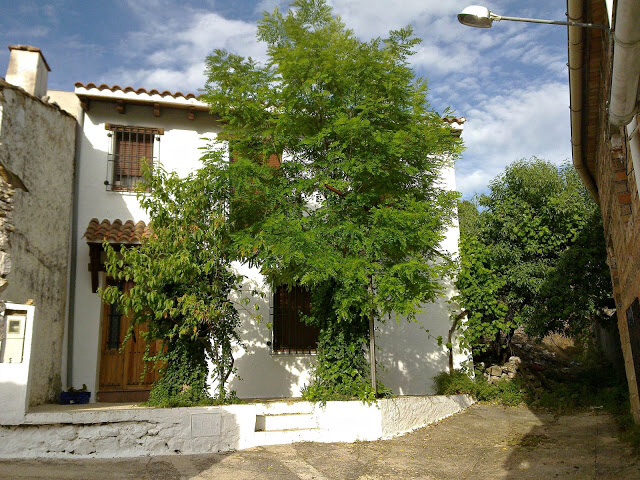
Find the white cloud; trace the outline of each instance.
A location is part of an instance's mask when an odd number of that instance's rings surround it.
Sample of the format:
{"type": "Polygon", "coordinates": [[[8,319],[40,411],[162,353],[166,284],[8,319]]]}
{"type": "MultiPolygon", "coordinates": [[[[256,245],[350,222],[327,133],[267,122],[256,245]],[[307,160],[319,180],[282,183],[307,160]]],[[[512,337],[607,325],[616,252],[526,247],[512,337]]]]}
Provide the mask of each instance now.
{"type": "Polygon", "coordinates": [[[457,186],[466,197],[483,189],[488,181],[503,171],[505,166],[518,159],[537,156],[558,164],[570,158],[569,94],[568,85],[553,82],[538,88],[525,88],[489,98],[479,103],[478,107],[468,111],[463,136],[467,149],[457,166],[457,186]]]}
{"type": "Polygon", "coordinates": [[[462,192],[464,199],[471,199],[475,193],[481,193],[485,191],[489,182],[498,174],[493,174],[485,170],[473,170],[462,175],[457,170],[456,175],[457,190],[462,192]]]}
{"type": "Polygon", "coordinates": [[[455,14],[461,10],[460,5],[465,4],[463,0],[444,1],[422,0],[397,0],[392,2],[387,0],[333,0],[329,2],[333,7],[335,11],[350,28],[354,30],[357,35],[369,38],[386,35],[389,30],[404,27],[409,24],[418,25],[428,24],[439,18],[455,18],[455,14]]]}
{"type": "MultiPolygon", "coordinates": [[[[3,36],[6,38],[18,38],[23,37],[28,38],[30,37],[39,39],[48,36],[51,32],[50,27],[43,25],[35,25],[30,27],[25,28],[21,27],[17,29],[11,30],[4,32],[3,36]]],[[[12,39],[12,44],[15,43],[12,39]]]]}
{"type": "Polygon", "coordinates": [[[256,5],[253,13],[258,14],[263,12],[267,12],[272,13],[277,7],[282,11],[286,10],[287,5],[291,2],[284,0],[259,0],[256,5]]]}
{"type": "MultiPolygon", "coordinates": [[[[154,16],[146,15],[142,30],[131,33],[123,40],[123,45],[141,45],[136,49],[127,49],[128,57],[125,64],[109,71],[105,74],[106,82],[147,88],[166,89],[174,91],[195,92],[203,87],[205,82],[204,63],[206,56],[216,49],[225,49],[229,51],[256,58],[265,58],[265,49],[255,40],[256,24],[244,21],[227,19],[215,13],[187,9],[178,17],[166,18],[164,14],[158,13],[154,16]]],[[[160,4],[163,0],[155,0],[160,4]]]]}

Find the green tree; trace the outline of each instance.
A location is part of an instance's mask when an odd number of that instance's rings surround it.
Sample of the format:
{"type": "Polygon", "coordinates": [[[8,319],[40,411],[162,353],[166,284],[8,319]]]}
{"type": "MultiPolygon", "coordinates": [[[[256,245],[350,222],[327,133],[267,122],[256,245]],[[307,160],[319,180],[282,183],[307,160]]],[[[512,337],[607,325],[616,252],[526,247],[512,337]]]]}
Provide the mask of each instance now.
{"type": "Polygon", "coordinates": [[[598,208],[593,208],[586,220],[584,228],[580,231],[573,244],[562,253],[554,267],[549,273],[540,287],[533,309],[527,323],[528,332],[540,337],[550,332],[563,332],[569,336],[578,337],[593,330],[594,321],[603,326],[614,326],[616,317],[610,315],[615,309],[609,268],[606,261],[607,255],[603,232],[602,217],[598,208]]]}
{"type": "Polygon", "coordinates": [[[234,369],[233,346],[240,341],[237,331],[239,324],[238,310],[230,297],[239,280],[230,267],[228,226],[223,199],[227,196],[228,183],[225,178],[226,162],[219,151],[211,151],[201,169],[185,178],[160,170],[146,172],[144,187],[149,190],[137,196],[150,217],[153,234],[138,248],[115,250],[105,243],[108,256],[107,274],[118,281],[132,281],[136,285],[125,293],[113,285],[100,292],[105,302],[118,304],[124,313],[132,316],[134,325],[146,325],[145,339],[149,342],[160,340],[164,346],[157,356],[151,356],[148,347],[146,360],[163,365],[160,380],[152,387],[150,404],[162,406],[192,405],[211,402],[207,381],[209,376],[208,359],[213,365],[213,378],[217,385],[217,401],[227,400],[226,382],[234,369]]]}
{"type": "Polygon", "coordinates": [[[411,319],[423,303],[436,299],[447,264],[438,248],[454,215],[456,194],[443,188],[439,181],[442,169],[450,166],[461,149],[460,141],[426,102],[427,82],[416,78],[407,61],[418,41],[409,28],[390,32],[388,39],[359,40],[333,13],[324,0],[296,0],[288,13],[266,13],[258,27],[258,38],[267,44],[268,60],[264,64],[218,49],[207,60],[206,99],[226,125],[220,138],[229,141],[232,150],[230,220],[239,258],[258,264],[272,286],[304,285],[313,292],[314,315],[306,319],[334,335],[321,335],[316,383],[323,392],[351,395],[372,396],[372,389],[368,386],[364,346],[369,338],[369,324],[394,312],[411,319]],[[327,373],[331,362],[344,361],[338,376],[327,373]]]}
{"type": "Polygon", "coordinates": [[[574,169],[568,163],[560,167],[536,158],[513,162],[504,172],[490,183],[488,194],[461,207],[461,266],[458,278],[459,302],[468,314],[465,337],[477,353],[489,348],[495,355],[506,354],[513,331],[523,325],[529,333],[541,336],[553,331],[561,331],[575,336],[587,332],[595,320],[607,318],[604,312],[611,295],[611,284],[607,266],[603,233],[598,207],[589,197],[574,169]]]}

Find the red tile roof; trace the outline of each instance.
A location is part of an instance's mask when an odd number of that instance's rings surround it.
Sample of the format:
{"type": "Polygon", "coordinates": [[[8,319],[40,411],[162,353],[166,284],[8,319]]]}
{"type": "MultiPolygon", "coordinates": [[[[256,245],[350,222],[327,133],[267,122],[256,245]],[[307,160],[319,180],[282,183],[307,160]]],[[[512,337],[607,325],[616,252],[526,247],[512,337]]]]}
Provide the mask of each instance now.
{"type": "Polygon", "coordinates": [[[456,117],[443,117],[443,120],[447,123],[451,124],[456,123],[461,125],[465,123],[466,122],[466,118],[464,117],[454,118],[456,117]]]}
{"type": "Polygon", "coordinates": [[[149,238],[152,232],[151,228],[142,221],[135,223],[131,220],[128,220],[123,223],[121,219],[117,219],[112,222],[106,219],[101,222],[96,218],[92,218],[85,232],[84,237],[88,243],[103,243],[106,239],[109,243],[118,244],[140,244],[143,238],[149,238]]]}
{"type": "Polygon", "coordinates": [[[138,94],[159,95],[162,97],[169,96],[174,98],[181,97],[188,99],[197,99],[199,97],[192,93],[184,94],[181,92],[177,92],[173,93],[168,91],[161,92],[154,89],[149,91],[143,88],[136,89],[130,86],[128,86],[123,88],[118,85],[110,86],[105,84],[97,85],[93,83],[84,84],[80,82],[75,83],[76,88],[94,89],[103,90],[108,90],[112,92],[118,92],[118,91],[126,93],[131,92],[138,94]]]}

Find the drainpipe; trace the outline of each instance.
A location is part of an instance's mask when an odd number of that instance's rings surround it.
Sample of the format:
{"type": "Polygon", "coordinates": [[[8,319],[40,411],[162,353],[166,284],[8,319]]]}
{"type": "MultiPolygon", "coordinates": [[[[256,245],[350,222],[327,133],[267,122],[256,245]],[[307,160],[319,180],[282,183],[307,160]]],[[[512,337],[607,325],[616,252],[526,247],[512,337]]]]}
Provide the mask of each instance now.
{"type": "MultiPolygon", "coordinates": [[[[583,63],[584,37],[584,28],[568,26],[568,59],[570,92],[571,136],[573,164],[585,186],[594,200],[599,203],[598,189],[594,178],[584,162],[583,153],[583,130],[582,126],[583,98],[583,81],[584,67],[583,63]]],[[[583,0],[567,0],[567,15],[570,21],[584,23],[583,14],[583,0]]]]}
{"type": "Polygon", "coordinates": [[[66,378],[67,384],[64,388],[72,386],[73,378],[73,362],[75,315],[76,291],[77,273],[76,275],[78,247],[78,222],[79,202],[78,197],[80,189],[79,180],[79,168],[82,140],[84,133],[83,129],[85,112],[82,108],[76,119],[76,135],[74,164],[73,187],[73,198],[71,220],[69,276],[68,288],[67,335],[66,378]]]}
{"type": "Polygon", "coordinates": [[[618,0],[615,15],[614,48],[610,107],[610,121],[613,126],[620,127],[628,125],[638,110],[640,69],[640,29],[637,23],[640,19],[640,2],[636,0],[618,0]]]}

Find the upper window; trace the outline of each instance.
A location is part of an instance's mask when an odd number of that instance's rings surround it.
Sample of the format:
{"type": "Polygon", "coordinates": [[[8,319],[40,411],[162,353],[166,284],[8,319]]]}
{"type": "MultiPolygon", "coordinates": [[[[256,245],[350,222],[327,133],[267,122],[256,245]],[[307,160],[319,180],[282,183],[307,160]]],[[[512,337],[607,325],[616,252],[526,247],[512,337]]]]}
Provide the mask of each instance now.
{"type": "Polygon", "coordinates": [[[283,286],[276,288],[274,293],[273,312],[273,353],[286,353],[293,354],[316,353],[319,331],[317,327],[307,325],[302,319],[304,315],[311,315],[311,295],[308,289],[298,286],[290,288],[283,286]]]}
{"type": "Polygon", "coordinates": [[[158,161],[160,135],[164,134],[163,129],[113,125],[107,124],[106,127],[112,140],[108,160],[107,178],[105,182],[107,189],[113,191],[134,192],[138,190],[138,186],[142,180],[142,167],[145,162],[152,166],[158,161]]]}

